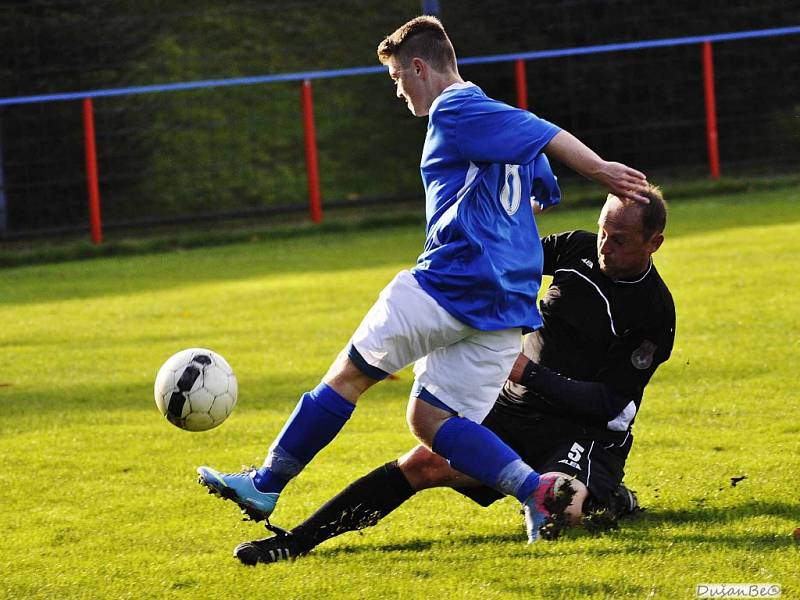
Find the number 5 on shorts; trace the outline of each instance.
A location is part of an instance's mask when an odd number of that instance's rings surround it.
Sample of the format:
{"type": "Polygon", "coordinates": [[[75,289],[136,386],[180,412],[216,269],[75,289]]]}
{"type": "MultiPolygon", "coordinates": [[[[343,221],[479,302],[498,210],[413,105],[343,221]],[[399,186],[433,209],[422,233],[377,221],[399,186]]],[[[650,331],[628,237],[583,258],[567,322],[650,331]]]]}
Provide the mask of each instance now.
{"type": "Polygon", "coordinates": [[[568,458],[576,463],[581,461],[582,454],[585,450],[585,448],[576,442],[572,446],[568,454],[568,458]]]}

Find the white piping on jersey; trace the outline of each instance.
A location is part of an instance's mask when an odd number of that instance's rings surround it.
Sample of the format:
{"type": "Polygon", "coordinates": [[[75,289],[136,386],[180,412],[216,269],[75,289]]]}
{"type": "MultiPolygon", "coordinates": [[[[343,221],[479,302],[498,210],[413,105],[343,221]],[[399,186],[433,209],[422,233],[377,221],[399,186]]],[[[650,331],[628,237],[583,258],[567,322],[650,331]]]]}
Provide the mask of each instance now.
{"type": "Polygon", "coordinates": [[[470,161],[470,165],[465,178],[465,182],[460,190],[456,193],[457,202],[461,202],[460,201],[474,181],[479,171],[479,168],[474,162],[470,161]]]}
{"type": "Polygon", "coordinates": [[[612,420],[607,423],[607,429],[614,431],[625,431],[629,429],[631,423],[637,412],[636,406],[634,401],[630,401],[620,413],[612,420]]]}
{"type": "Polygon", "coordinates": [[[587,476],[585,485],[588,489],[591,475],[591,454],[595,441],[593,440],[591,445],[587,454],[587,476]]]}
{"type": "Polygon", "coordinates": [[[621,442],[617,443],[613,442],[608,445],[604,446],[604,449],[609,449],[616,446],[620,448],[624,446],[631,434],[631,430],[629,427],[628,429],[625,437],[621,442]]]}
{"type": "Polygon", "coordinates": [[[578,271],[573,269],[558,269],[554,272],[572,272],[584,279],[593,286],[604,301],[605,302],[610,323],[612,333],[615,337],[619,337],[616,331],[613,318],[611,312],[610,302],[609,301],[597,285],[590,279],[578,271]]]}
{"type": "MultiPolygon", "coordinates": [[[[440,222],[445,223],[451,221],[460,203],[475,180],[480,169],[474,162],[470,161],[470,165],[465,177],[465,181],[463,185],[456,194],[456,200],[437,221],[437,226],[440,222]]],[[[434,230],[432,238],[434,243],[438,246],[442,245],[438,238],[437,231],[434,230]]]]}
{"type": "Polygon", "coordinates": [[[449,86],[438,95],[434,100],[429,110],[429,115],[435,111],[438,105],[445,93],[451,90],[455,90],[464,89],[471,87],[477,87],[474,83],[468,81],[460,83],[455,83],[449,86]]]}
{"type": "Polygon", "coordinates": [[[624,445],[631,434],[631,430],[629,428],[626,435],[626,436],[623,440],[619,445],[619,447],[625,446],[624,445]]]}
{"type": "Polygon", "coordinates": [[[627,284],[634,284],[638,283],[642,281],[647,277],[651,270],[653,266],[652,256],[649,260],[649,265],[647,269],[643,275],[639,278],[635,280],[630,281],[626,280],[614,280],[613,279],[614,283],[627,284]]]}
{"type": "Polygon", "coordinates": [[[463,81],[465,82],[460,82],[452,84],[443,90],[442,93],[446,92],[450,90],[463,89],[470,87],[474,87],[477,85],[469,81],[463,81]]]}

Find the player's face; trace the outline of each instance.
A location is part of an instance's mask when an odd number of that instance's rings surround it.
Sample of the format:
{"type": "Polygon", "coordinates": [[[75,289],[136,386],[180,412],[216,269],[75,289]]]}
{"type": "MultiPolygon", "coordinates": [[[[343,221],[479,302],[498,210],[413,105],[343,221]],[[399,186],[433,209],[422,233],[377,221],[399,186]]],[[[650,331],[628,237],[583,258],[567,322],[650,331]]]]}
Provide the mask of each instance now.
{"type": "Polygon", "coordinates": [[[403,68],[402,64],[393,57],[388,61],[389,75],[395,84],[397,97],[404,100],[412,114],[416,116],[427,116],[431,104],[425,84],[424,71],[424,65],[418,64],[418,59],[413,59],[407,68],[403,68]]]}
{"type": "Polygon", "coordinates": [[[607,201],[602,210],[598,223],[597,253],[601,271],[611,279],[625,279],[638,276],[647,269],[651,254],[657,250],[663,240],[663,236],[657,233],[647,237],[644,233],[641,218],[641,208],[637,205],[624,204],[615,196],[609,195],[607,201]]]}

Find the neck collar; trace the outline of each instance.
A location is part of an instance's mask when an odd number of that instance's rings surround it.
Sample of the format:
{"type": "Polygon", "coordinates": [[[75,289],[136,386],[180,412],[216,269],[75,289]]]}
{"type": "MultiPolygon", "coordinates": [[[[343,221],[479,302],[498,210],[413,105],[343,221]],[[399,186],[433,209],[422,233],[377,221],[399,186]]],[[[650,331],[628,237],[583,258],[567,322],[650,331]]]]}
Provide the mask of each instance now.
{"type": "Polygon", "coordinates": [[[651,271],[653,267],[653,262],[652,257],[650,257],[648,266],[646,270],[642,273],[630,279],[612,279],[613,283],[628,284],[634,284],[638,283],[642,281],[648,276],[651,271]]]}

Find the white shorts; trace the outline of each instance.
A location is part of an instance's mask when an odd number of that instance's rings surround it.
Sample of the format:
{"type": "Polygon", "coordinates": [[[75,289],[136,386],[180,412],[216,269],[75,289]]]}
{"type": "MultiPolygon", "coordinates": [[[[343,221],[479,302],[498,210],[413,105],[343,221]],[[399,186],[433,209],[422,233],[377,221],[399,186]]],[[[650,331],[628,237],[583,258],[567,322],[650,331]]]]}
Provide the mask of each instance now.
{"type": "Polygon", "coordinates": [[[349,355],[365,374],[380,379],[413,363],[416,382],[412,394],[437,406],[437,401],[461,416],[480,423],[491,409],[514,364],[521,347],[521,330],[517,328],[494,331],[481,331],[468,326],[453,317],[422,289],[409,271],[402,271],[383,290],[351,338],[350,343],[360,356],[349,355]]]}

